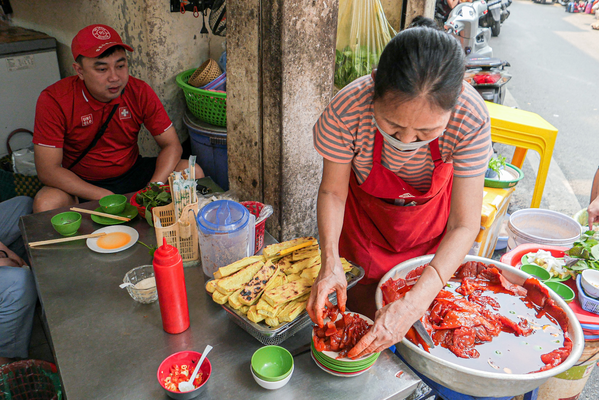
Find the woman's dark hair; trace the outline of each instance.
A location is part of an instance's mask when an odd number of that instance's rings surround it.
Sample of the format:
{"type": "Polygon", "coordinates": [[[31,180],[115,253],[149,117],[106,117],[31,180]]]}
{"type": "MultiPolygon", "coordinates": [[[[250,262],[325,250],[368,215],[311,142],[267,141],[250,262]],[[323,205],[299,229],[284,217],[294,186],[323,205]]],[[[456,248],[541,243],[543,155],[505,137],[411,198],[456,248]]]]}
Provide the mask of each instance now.
{"type": "Polygon", "coordinates": [[[388,94],[392,96],[394,101],[401,103],[423,96],[433,104],[444,110],[450,110],[454,107],[461,92],[465,69],[465,61],[463,52],[459,43],[455,38],[444,32],[427,26],[427,18],[416,20],[417,25],[399,33],[388,43],[381,55],[374,81],[374,99],[382,98],[388,94]]]}

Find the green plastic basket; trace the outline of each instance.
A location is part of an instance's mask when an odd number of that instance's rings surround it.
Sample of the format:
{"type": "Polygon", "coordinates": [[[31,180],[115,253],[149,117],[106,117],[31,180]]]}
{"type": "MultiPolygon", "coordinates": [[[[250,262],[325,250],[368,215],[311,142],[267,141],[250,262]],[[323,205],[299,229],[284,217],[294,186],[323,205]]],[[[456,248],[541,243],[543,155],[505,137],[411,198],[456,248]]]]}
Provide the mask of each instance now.
{"type": "Polygon", "coordinates": [[[7,400],[61,400],[63,396],[59,376],[55,365],[46,361],[38,360],[23,360],[0,366],[0,399],[7,400]]]}
{"type": "Polygon", "coordinates": [[[190,76],[197,70],[193,68],[179,74],[176,78],[177,85],[183,89],[187,106],[193,115],[205,122],[219,126],[226,127],[226,93],[205,90],[194,87],[187,83],[190,76]]]}

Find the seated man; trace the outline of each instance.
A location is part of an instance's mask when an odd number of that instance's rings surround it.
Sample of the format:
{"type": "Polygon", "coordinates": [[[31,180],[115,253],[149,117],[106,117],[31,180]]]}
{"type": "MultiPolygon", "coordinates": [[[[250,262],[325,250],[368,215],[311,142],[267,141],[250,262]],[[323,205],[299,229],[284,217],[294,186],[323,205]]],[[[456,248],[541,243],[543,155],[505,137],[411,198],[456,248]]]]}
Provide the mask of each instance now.
{"type": "Polygon", "coordinates": [[[37,292],[32,274],[28,269],[22,268],[25,264],[25,250],[18,226],[19,217],[32,213],[32,199],[28,197],[16,197],[0,203],[0,214],[2,218],[0,222],[0,365],[10,362],[15,358],[27,358],[28,350],[37,296],[37,292]]]}
{"type": "MultiPolygon", "coordinates": [[[[181,171],[187,167],[187,161],[180,160],[182,148],[175,130],[163,106],[154,91],[145,82],[129,76],[127,59],[125,50],[134,51],[129,45],[124,44],[116,31],[106,25],[91,25],[79,31],[72,41],[71,49],[75,62],[73,66],[78,75],[65,78],[47,88],[41,93],[36,106],[34,137],[36,166],[39,178],[45,185],[35,197],[33,211],[39,212],[75,204],[81,199],[96,200],[113,193],[127,193],[139,190],[151,182],[166,182],[169,175],[173,170],[181,171]],[[140,128],[143,123],[161,148],[158,158],[141,158],[137,142],[140,128]]],[[[196,165],[196,178],[205,176],[200,167],[196,165]]]]}

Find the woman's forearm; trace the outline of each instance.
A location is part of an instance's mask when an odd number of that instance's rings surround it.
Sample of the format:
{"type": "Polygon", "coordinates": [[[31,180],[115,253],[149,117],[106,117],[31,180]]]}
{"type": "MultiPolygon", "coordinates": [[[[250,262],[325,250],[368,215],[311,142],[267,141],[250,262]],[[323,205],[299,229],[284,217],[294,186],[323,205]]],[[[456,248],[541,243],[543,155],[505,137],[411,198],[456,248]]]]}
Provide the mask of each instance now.
{"type": "Polygon", "coordinates": [[[342,230],[345,206],[345,201],[346,200],[331,192],[321,189],[319,191],[317,203],[317,210],[318,228],[320,239],[322,256],[323,260],[322,264],[323,268],[331,268],[335,265],[333,261],[339,259],[339,238],[342,230]]]}

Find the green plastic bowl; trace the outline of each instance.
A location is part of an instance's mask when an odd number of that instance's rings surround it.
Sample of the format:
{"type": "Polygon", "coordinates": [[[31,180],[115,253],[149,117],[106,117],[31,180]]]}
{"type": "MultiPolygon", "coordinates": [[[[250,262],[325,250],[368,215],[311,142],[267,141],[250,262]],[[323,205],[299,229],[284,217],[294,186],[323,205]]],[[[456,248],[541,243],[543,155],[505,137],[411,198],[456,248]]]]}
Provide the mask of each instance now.
{"type": "Polygon", "coordinates": [[[64,236],[72,236],[76,234],[80,226],[81,226],[82,216],[77,212],[68,211],[70,212],[65,212],[55,215],[51,220],[52,225],[56,231],[60,234],[64,236]]]}
{"type": "Polygon", "coordinates": [[[279,381],[285,379],[292,371],[294,363],[291,353],[282,347],[272,345],[274,346],[266,346],[259,349],[254,353],[251,359],[251,365],[254,372],[260,379],[271,382],[279,381]]]}
{"type": "Polygon", "coordinates": [[[544,283],[546,285],[561,297],[563,298],[566,303],[570,302],[574,299],[575,295],[574,291],[568,286],[560,282],[549,281],[544,283]]]}
{"type": "Polygon", "coordinates": [[[532,264],[525,264],[521,266],[521,270],[533,276],[538,278],[540,281],[544,282],[550,279],[551,278],[551,274],[545,269],[539,266],[532,264]]]}
{"type": "Polygon", "coordinates": [[[515,186],[524,176],[521,170],[517,167],[511,164],[507,163],[504,169],[505,173],[506,172],[510,175],[510,179],[501,180],[497,178],[485,178],[484,183],[484,187],[501,188],[509,188],[515,186]]]}
{"type": "Polygon", "coordinates": [[[111,214],[118,214],[124,211],[125,207],[127,203],[127,197],[123,195],[116,194],[106,196],[99,200],[99,203],[101,207],[103,212],[111,214]]]}

